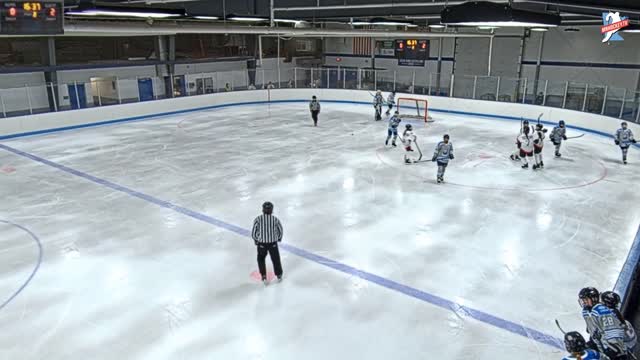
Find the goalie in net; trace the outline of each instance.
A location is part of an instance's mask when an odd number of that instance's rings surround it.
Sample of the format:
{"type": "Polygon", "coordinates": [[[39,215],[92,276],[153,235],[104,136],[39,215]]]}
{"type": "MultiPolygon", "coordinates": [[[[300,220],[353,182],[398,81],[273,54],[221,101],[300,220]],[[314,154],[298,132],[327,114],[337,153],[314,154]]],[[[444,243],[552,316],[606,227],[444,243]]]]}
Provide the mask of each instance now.
{"type": "Polygon", "coordinates": [[[428,113],[428,101],[423,99],[411,98],[402,98],[402,97],[397,100],[397,111],[399,111],[399,117],[402,119],[413,119],[420,120],[426,122],[432,122],[433,120],[428,113]]]}

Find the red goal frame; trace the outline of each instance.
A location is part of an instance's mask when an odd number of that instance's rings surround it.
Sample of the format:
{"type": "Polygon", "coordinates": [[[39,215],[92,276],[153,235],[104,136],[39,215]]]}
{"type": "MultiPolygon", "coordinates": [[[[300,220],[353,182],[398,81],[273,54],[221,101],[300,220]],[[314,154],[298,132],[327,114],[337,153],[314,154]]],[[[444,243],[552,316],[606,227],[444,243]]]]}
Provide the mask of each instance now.
{"type": "Polygon", "coordinates": [[[425,123],[429,121],[428,110],[428,100],[424,99],[417,98],[403,97],[399,97],[396,103],[397,107],[396,108],[400,115],[400,117],[418,119],[424,121],[425,123]]]}

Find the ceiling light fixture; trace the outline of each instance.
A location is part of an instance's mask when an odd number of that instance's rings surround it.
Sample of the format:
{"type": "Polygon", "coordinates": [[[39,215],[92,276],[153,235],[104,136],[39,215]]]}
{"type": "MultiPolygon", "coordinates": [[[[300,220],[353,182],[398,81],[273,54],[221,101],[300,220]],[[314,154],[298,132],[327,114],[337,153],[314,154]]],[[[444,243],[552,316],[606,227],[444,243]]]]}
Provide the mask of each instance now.
{"type": "Polygon", "coordinates": [[[376,19],[372,19],[371,21],[354,21],[349,24],[356,26],[370,25],[393,26],[418,27],[417,26],[419,25],[416,25],[410,22],[405,22],[390,20],[380,18],[376,19]]]}
{"type": "Polygon", "coordinates": [[[239,21],[250,22],[266,22],[270,20],[266,18],[257,17],[241,16],[229,16],[231,17],[227,17],[227,20],[239,21]]]}
{"type": "Polygon", "coordinates": [[[548,30],[548,28],[542,27],[534,27],[530,29],[531,31],[540,32],[547,32],[548,30]]]}
{"type": "Polygon", "coordinates": [[[284,23],[290,23],[297,24],[305,22],[306,21],[301,20],[285,19],[274,19],[275,22],[284,23]]]}
{"type": "Polygon", "coordinates": [[[478,29],[481,30],[493,30],[499,28],[495,26],[478,26],[478,29]]]}
{"type": "Polygon", "coordinates": [[[484,1],[475,1],[445,8],[441,13],[441,23],[449,25],[462,26],[481,26],[504,27],[555,27],[560,25],[561,17],[556,15],[526,11],[513,8],[507,4],[501,4],[484,1]]]}
{"type": "Polygon", "coordinates": [[[119,17],[128,17],[151,18],[165,18],[178,17],[183,16],[182,14],[172,13],[147,12],[143,12],[122,10],[110,10],[90,9],[92,10],[68,11],[64,14],[70,15],[81,16],[96,16],[119,17]]]}
{"type": "Polygon", "coordinates": [[[445,25],[441,24],[430,24],[427,26],[431,28],[440,29],[445,28],[445,25]]]}
{"type": "Polygon", "coordinates": [[[218,20],[221,18],[214,16],[194,16],[193,18],[200,20],[218,20]]]}

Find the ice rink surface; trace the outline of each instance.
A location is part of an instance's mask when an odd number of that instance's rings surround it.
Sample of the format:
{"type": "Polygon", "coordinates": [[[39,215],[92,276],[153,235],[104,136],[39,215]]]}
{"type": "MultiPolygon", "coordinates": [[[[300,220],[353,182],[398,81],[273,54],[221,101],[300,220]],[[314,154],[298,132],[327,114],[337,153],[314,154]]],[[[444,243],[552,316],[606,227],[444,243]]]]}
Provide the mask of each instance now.
{"type": "MultiPolygon", "coordinates": [[[[373,122],[370,106],[324,103],[318,129],[311,126],[306,102],[288,104],[239,106],[5,141],[0,147],[0,332],[0,359],[279,359],[559,359],[562,353],[543,336],[561,337],[553,321],[557,317],[566,329],[584,330],[576,297],[582,286],[612,289],[640,224],[640,157],[636,149],[630,150],[630,165],[621,165],[619,150],[609,138],[590,134],[564,143],[561,159],[554,159],[552,145],[546,142],[544,171],[525,170],[509,159],[520,124],[516,121],[434,114],[434,124],[414,123],[426,159],[444,133],[450,134],[456,157],[447,170],[446,184],[436,185],[434,163],[403,165],[401,148],[385,148],[386,122],[373,122]],[[256,270],[255,247],[245,233],[265,200],[272,201],[285,229],[283,260],[286,281],[265,288],[250,276],[256,270]]],[[[582,134],[570,128],[568,136],[582,134]]]]}

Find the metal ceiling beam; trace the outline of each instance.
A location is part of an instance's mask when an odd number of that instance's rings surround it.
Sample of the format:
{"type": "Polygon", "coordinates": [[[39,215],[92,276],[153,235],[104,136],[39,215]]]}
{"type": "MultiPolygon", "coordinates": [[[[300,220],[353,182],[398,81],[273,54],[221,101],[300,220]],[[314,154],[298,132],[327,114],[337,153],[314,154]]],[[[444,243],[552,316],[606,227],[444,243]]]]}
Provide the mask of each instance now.
{"type": "Polygon", "coordinates": [[[358,37],[399,38],[407,37],[418,38],[438,38],[453,37],[484,38],[494,36],[490,34],[455,32],[433,32],[386,30],[327,29],[315,28],[276,28],[256,26],[228,26],[182,22],[159,22],[149,25],[145,22],[91,21],[72,21],[66,21],[64,28],[66,36],[104,36],[108,33],[112,36],[145,36],[187,34],[237,34],[274,35],[296,37],[358,37]]]}
{"type": "MultiPolygon", "coordinates": [[[[403,7],[420,7],[443,6],[459,5],[464,3],[467,1],[441,1],[437,2],[425,2],[403,3],[368,4],[348,5],[317,6],[289,7],[277,7],[272,10],[279,12],[302,11],[318,11],[333,10],[356,9],[388,8],[389,9],[403,7]]],[[[510,2],[507,0],[496,0],[492,2],[510,2]]]]}
{"type": "Polygon", "coordinates": [[[546,0],[515,0],[516,3],[535,3],[551,5],[558,6],[565,8],[576,8],[581,9],[596,10],[607,11],[616,10],[627,13],[640,14],[640,9],[625,8],[617,7],[611,7],[606,5],[602,5],[590,4],[589,5],[576,3],[569,1],[565,2],[546,0]]]}

